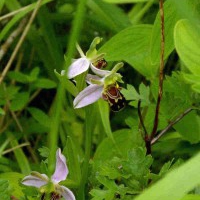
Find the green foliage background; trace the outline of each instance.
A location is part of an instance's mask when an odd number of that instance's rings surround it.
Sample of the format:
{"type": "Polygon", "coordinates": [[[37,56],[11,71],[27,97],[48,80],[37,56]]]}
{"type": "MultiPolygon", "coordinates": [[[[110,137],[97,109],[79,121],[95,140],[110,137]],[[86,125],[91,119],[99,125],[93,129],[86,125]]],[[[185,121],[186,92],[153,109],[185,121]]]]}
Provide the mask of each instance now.
{"type": "MultiPolygon", "coordinates": [[[[69,176],[63,184],[70,188],[79,200],[89,199],[96,200],[130,199],[143,200],[196,200],[200,199],[199,193],[200,175],[200,118],[199,113],[200,91],[200,0],[164,0],[165,32],[165,52],[164,56],[165,66],[164,73],[163,96],[160,107],[158,130],[157,134],[164,130],[169,124],[181,116],[188,109],[192,109],[187,115],[174,125],[157,141],[152,146],[152,155],[146,155],[146,150],[143,138],[144,133],[138,115],[138,101],[141,101],[141,107],[144,123],[149,135],[153,128],[158,89],[158,83],[160,60],[160,18],[158,1],[153,0],[43,0],[40,8],[21,47],[0,86],[0,196],[2,200],[7,200],[11,197],[18,199],[40,199],[40,195],[36,189],[24,187],[21,183],[21,179],[32,171],[37,171],[51,175],[55,166],[55,152],[58,147],[62,148],[69,168],[69,176]],[[103,41],[98,47],[98,52],[106,54],[105,58],[108,64],[106,69],[110,70],[115,63],[122,61],[126,64],[120,72],[123,76],[124,84],[119,85],[124,89],[120,90],[127,100],[127,105],[122,111],[115,113],[111,112],[107,102],[101,100],[85,108],[73,109],[73,99],[83,88],[84,74],[76,78],[76,85],[65,77],[60,78],[54,71],[58,72],[69,67],[72,58],[79,58],[78,53],[74,47],[77,41],[85,53],[88,49],[95,36],[103,37],[103,41]]],[[[32,12],[36,7],[37,0],[0,0],[0,77],[10,59],[13,52],[25,27],[21,31],[9,45],[8,41],[11,35],[20,25],[24,19],[28,20],[32,12]],[[1,49],[6,50],[3,55],[1,49]]]]}

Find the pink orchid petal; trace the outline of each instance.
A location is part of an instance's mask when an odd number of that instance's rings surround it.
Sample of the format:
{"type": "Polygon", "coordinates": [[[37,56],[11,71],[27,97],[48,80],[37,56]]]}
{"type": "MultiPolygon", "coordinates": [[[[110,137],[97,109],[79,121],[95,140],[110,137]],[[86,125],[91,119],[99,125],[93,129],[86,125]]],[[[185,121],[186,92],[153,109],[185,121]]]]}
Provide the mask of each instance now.
{"type": "Polygon", "coordinates": [[[59,148],[56,153],[56,166],[55,171],[51,178],[52,181],[56,183],[60,183],[58,182],[65,180],[67,176],[69,171],[68,172],[68,168],[66,164],[66,159],[65,157],[61,152],[60,148],[59,148]]]}
{"type": "Polygon", "coordinates": [[[27,186],[33,186],[37,188],[41,188],[40,187],[47,184],[49,179],[46,174],[41,174],[39,175],[43,178],[36,177],[38,176],[29,175],[23,178],[25,179],[22,180],[22,184],[26,185],[27,186]]]}
{"type": "Polygon", "coordinates": [[[106,76],[112,72],[107,70],[102,70],[97,68],[92,64],[90,64],[90,67],[93,72],[97,75],[102,77],[106,76]]]}
{"type": "Polygon", "coordinates": [[[87,87],[76,96],[76,98],[75,98],[73,103],[75,108],[80,108],[88,105],[93,103],[99,99],[100,98],[101,98],[103,87],[103,85],[99,85],[93,84],[87,87]]]}
{"type": "Polygon", "coordinates": [[[65,200],[75,200],[75,197],[72,191],[67,188],[63,186],[61,186],[62,190],[62,193],[61,194],[65,200]]]}
{"type": "Polygon", "coordinates": [[[91,82],[91,78],[92,79],[100,81],[102,80],[102,78],[96,75],[89,74],[88,73],[86,77],[86,81],[88,84],[92,84],[91,82]]]}
{"type": "Polygon", "coordinates": [[[80,58],[76,60],[69,66],[68,74],[68,78],[70,79],[73,78],[78,75],[86,71],[87,70],[88,70],[90,63],[90,61],[86,58],[80,58]]]}

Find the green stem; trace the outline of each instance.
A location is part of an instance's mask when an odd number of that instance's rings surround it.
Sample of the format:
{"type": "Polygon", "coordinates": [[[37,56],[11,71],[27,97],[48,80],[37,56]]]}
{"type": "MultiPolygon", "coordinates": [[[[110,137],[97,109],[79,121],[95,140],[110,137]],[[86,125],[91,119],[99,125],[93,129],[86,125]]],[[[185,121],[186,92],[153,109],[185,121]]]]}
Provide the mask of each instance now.
{"type": "MultiPolygon", "coordinates": [[[[52,117],[51,126],[50,132],[48,136],[48,142],[50,150],[49,163],[49,175],[50,173],[51,175],[54,170],[55,164],[55,154],[57,146],[58,137],[58,133],[60,122],[61,117],[60,117],[63,106],[63,104],[65,96],[65,91],[63,83],[61,82],[57,90],[55,105],[52,113],[53,113],[52,117]]],[[[72,29],[67,47],[67,54],[64,68],[67,72],[67,70],[71,62],[71,58],[73,57],[75,50],[75,45],[79,35],[81,35],[79,33],[83,24],[84,15],[85,11],[86,0],[82,0],[78,2],[77,11],[72,25],[72,29]]]]}
{"type": "Polygon", "coordinates": [[[87,182],[88,176],[88,172],[89,162],[91,154],[92,136],[92,131],[94,126],[93,119],[92,115],[94,114],[93,109],[93,105],[89,105],[91,106],[85,108],[86,117],[85,122],[85,154],[83,166],[82,175],[81,183],[79,189],[78,193],[77,200],[85,200],[85,186],[87,182]]]}

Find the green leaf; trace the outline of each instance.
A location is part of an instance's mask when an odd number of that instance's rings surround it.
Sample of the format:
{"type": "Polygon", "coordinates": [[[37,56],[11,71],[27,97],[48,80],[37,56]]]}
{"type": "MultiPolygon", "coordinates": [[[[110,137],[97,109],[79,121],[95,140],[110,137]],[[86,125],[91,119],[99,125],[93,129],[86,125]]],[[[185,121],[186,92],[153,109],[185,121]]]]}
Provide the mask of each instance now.
{"type": "MultiPolygon", "coordinates": [[[[164,8],[165,26],[165,46],[164,59],[166,59],[173,50],[174,48],[173,33],[174,27],[177,21],[180,19],[176,10],[176,7],[172,6],[171,2],[170,1],[166,1],[164,4],[164,8]]],[[[155,63],[159,63],[160,59],[160,47],[161,39],[160,41],[161,35],[161,31],[160,12],[159,12],[154,23],[151,40],[151,62],[155,64],[155,63]]]]}
{"type": "Polygon", "coordinates": [[[9,183],[7,180],[4,180],[0,179],[0,188],[1,200],[10,200],[11,190],[10,192],[9,183]]]}
{"type": "Polygon", "coordinates": [[[110,3],[116,3],[120,4],[129,3],[137,3],[146,2],[149,0],[104,0],[105,2],[110,3]]]}
{"type": "Polygon", "coordinates": [[[28,103],[29,99],[29,93],[27,92],[20,92],[22,93],[17,93],[11,103],[10,108],[12,111],[16,111],[20,110],[28,103]]]}
{"type": "Polygon", "coordinates": [[[44,78],[39,78],[34,84],[35,87],[47,89],[55,88],[56,87],[56,83],[54,81],[44,78]]]}
{"type": "Polygon", "coordinates": [[[4,5],[5,1],[6,0],[1,0],[0,3],[0,13],[1,15],[1,11],[4,5]]]}
{"type": "Polygon", "coordinates": [[[128,153],[128,158],[127,160],[122,162],[122,164],[123,170],[130,174],[130,180],[132,180],[135,182],[134,185],[134,189],[138,190],[142,190],[143,188],[147,186],[149,178],[150,173],[150,169],[149,169],[152,164],[153,160],[151,156],[149,155],[146,156],[146,149],[141,147],[140,147],[132,149],[128,153]],[[138,184],[135,184],[136,183],[138,184]]]}
{"type": "Polygon", "coordinates": [[[105,132],[109,138],[113,141],[114,141],[114,140],[110,124],[109,113],[110,115],[108,103],[103,100],[100,99],[98,102],[98,106],[100,114],[100,116],[102,121],[103,127],[105,131],[105,132]]]}
{"type": "Polygon", "coordinates": [[[125,157],[127,156],[127,151],[136,146],[136,142],[134,136],[137,133],[133,133],[133,131],[128,129],[121,129],[123,130],[119,130],[113,133],[114,134],[115,144],[113,142],[110,138],[107,138],[103,140],[103,141],[98,147],[95,153],[94,157],[94,161],[103,161],[111,159],[116,153],[116,152],[120,151],[118,152],[125,157]],[[117,148],[116,146],[117,144],[117,148]]]}
{"type": "Polygon", "coordinates": [[[124,96],[126,100],[137,100],[137,102],[140,98],[140,96],[134,87],[135,86],[133,86],[129,84],[127,84],[127,89],[124,89],[123,87],[122,91],[121,91],[124,96]]]}
{"type": "Polygon", "coordinates": [[[66,148],[65,146],[67,158],[67,163],[69,168],[70,174],[70,178],[76,182],[78,186],[80,183],[81,177],[80,160],[80,156],[77,150],[77,144],[75,144],[71,137],[68,137],[67,139],[66,148]]]}
{"type": "Polygon", "coordinates": [[[94,0],[96,1],[91,0],[87,0],[89,1],[87,3],[89,7],[94,13],[94,14],[99,16],[106,24],[109,29],[113,31],[117,32],[129,26],[130,24],[129,20],[127,16],[123,11],[123,10],[118,7],[117,6],[106,3],[100,0],[94,0]]]}
{"type": "Polygon", "coordinates": [[[181,59],[189,70],[196,75],[200,74],[200,41],[196,38],[199,38],[200,36],[200,27],[197,27],[189,21],[185,19],[183,20],[179,20],[176,25],[175,28],[174,33],[174,37],[176,49],[181,59]]]}
{"type": "Polygon", "coordinates": [[[200,196],[199,195],[189,194],[187,195],[183,198],[180,200],[200,200],[200,196]]]}
{"type": "Polygon", "coordinates": [[[40,123],[42,125],[48,128],[51,126],[51,118],[47,115],[41,110],[37,108],[31,107],[29,107],[28,110],[36,121],[40,123]]]}
{"type": "MultiPolygon", "coordinates": [[[[9,181],[9,184],[13,191],[12,190],[12,195],[13,195],[17,198],[19,198],[23,196],[22,187],[20,187],[19,182],[24,176],[22,174],[15,172],[6,172],[8,173],[4,173],[0,174],[0,179],[9,181]]],[[[2,194],[1,191],[0,194],[2,194]]]]}
{"type": "MultiPolygon", "coordinates": [[[[26,174],[30,173],[31,169],[30,168],[29,162],[25,154],[21,148],[18,148],[19,144],[17,140],[15,139],[14,139],[10,142],[12,149],[13,147],[13,151],[18,164],[20,169],[22,173],[26,174]]],[[[8,135],[10,138],[14,138],[14,133],[8,133],[8,135]]]]}
{"type": "Polygon", "coordinates": [[[196,113],[194,110],[187,115],[180,121],[175,125],[174,124],[174,128],[183,136],[183,138],[191,142],[192,143],[196,143],[200,141],[200,118],[196,113]]]}
{"type": "Polygon", "coordinates": [[[200,165],[200,153],[197,154],[197,155],[179,167],[175,169],[170,172],[162,179],[143,192],[142,194],[135,198],[135,200],[165,200],[169,200],[169,194],[170,196],[170,200],[179,200],[182,198],[197,185],[200,184],[200,175],[199,171],[200,165]]]}
{"type": "Polygon", "coordinates": [[[100,48],[99,52],[102,53],[106,53],[105,59],[108,61],[116,61],[123,60],[127,62],[138,71],[143,75],[149,77],[155,77],[155,74],[157,74],[157,67],[159,66],[154,66],[150,64],[150,57],[149,46],[151,35],[152,30],[152,26],[148,25],[135,25],[123,30],[110,39],[107,43],[100,48]]]}
{"type": "Polygon", "coordinates": [[[5,115],[5,113],[4,108],[3,110],[0,106],[0,115],[5,115]]]}
{"type": "Polygon", "coordinates": [[[21,83],[29,83],[29,76],[25,74],[21,73],[23,72],[15,71],[12,71],[8,72],[8,77],[12,80],[14,80],[21,83]]]}

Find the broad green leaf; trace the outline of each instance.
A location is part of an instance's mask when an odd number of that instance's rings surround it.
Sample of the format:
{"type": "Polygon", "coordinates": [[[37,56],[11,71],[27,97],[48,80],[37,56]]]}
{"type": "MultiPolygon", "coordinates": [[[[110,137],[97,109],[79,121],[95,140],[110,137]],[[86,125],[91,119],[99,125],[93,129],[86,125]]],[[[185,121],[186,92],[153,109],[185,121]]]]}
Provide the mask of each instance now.
{"type": "Polygon", "coordinates": [[[175,27],[174,34],[175,46],[178,53],[181,59],[189,70],[196,75],[200,74],[200,40],[196,39],[200,37],[200,27],[197,27],[189,21],[185,19],[183,20],[179,20],[176,25],[175,27]]]}
{"type": "Polygon", "coordinates": [[[183,198],[180,200],[200,200],[200,195],[189,194],[187,195],[183,198]]]}
{"type": "Polygon", "coordinates": [[[28,110],[36,121],[40,123],[42,125],[48,128],[51,126],[51,118],[41,110],[37,108],[31,107],[29,107],[28,110]]]}
{"type": "Polygon", "coordinates": [[[104,161],[112,158],[114,155],[119,154],[123,155],[125,158],[127,155],[127,151],[136,146],[136,142],[134,139],[134,134],[132,130],[126,129],[121,129],[123,130],[119,130],[113,133],[114,134],[115,144],[113,142],[110,138],[107,138],[103,140],[103,141],[98,147],[95,153],[94,157],[94,161],[104,161]]]}
{"type": "Polygon", "coordinates": [[[198,153],[198,154],[182,165],[168,173],[164,178],[157,182],[149,188],[142,193],[142,194],[135,198],[135,200],[165,200],[169,200],[169,196],[171,200],[179,200],[182,198],[197,185],[200,184],[200,175],[199,171],[200,165],[200,153],[198,153]]]}
{"type": "Polygon", "coordinates": [[[180,121],[175,125],[174,126],[174,127],[178,133],[179,132],[183,137],[183,138],[191,142],[192,143],[196,143],[200,141],[200,118],[196,113],[194,110],[187,115],[180,121]]]}
{"type": "Polygon", "coordinates": [[[8,173],[4,173],[0,174],[0,179],[9,181],[9,184],[13,190],[12,195],[13,195],[18,198],[22,197],[23,196],[22,187],[21,188],[19,184],[20,180],[24,177],[22,174],[15,172],[6,172],[8,173]]]}
{"type": "Polygon", "coordinates": [[[99,52],[104,53],[106,53],[105,59],[108,61],[118,61],[122,60],[128,62],[129,64],[143,75],[149,77],[155,77],[157,73],[157,67],[159,66],[154,66],[150,64],[149,46],[150,42],[152,27],[151,25],[135,25],[123,30],[110,39],[107,43],[100,48],[99,52]]]}
{"type": "Polygon", "coordinates": [[[17,93],[12,101],[10,105],[10,109],[13,111],[22,110],[20,109],[24,108],[24,106],[28,103],[29,99],[29,93],[27,92],[20,92],[22,93],[17,93]]]}
{"type": "MultiPolygon", "coordinates": [[[[174,49],[173,32],[175,24],[178,21],[179,17],[177,13],[176,8],[173,6],[172,6],[170,1],[166,1],[164,4],[164,14],[165,22],[164,27],[165,33],[165,46],[164,59],[166,59],[173,50],[174,49]]],[[[158,12],[156,19],[154,23],[151,40],[151,62],[155,64],[155,63],[159,63],[160,59],[160,55],[161,31],[160,12],[158,12]]]]}
{"type": "MultiPolygon", "coordinates": [[[[177,21],[183,18],[191,18],[195,17],[195,12],[199,10],[199,1],[197,0],[182,0],[178,2],[179,6],[175,3],[179,1],[169,0],[164,3],[164,14],[165,20],[164,24],[165,34],[165,50],[164,59],[166,59],[174,49],[174,35],[173,37],[174,29],[175,25],[177,21]],[[186,10],[183,11],[182,5],[185,5],[186,9],[186,10]]],[[[154,23],[151,41],[151,60],[152,64],[159,63],[160,57],[160,46],[161,30],[160,13],[158,13],[156,19],[154,23]]],[[[183,33],[182,36],[184,35],[183,33]]]]}
{"type": "Polygon", "coordinates": [[[104,0],[105,2],[110,3],[116,3],[120,4],[129,3],[137,3],[146,2],[149,0],[104,0]]]}

